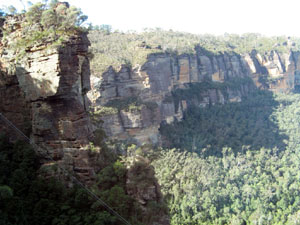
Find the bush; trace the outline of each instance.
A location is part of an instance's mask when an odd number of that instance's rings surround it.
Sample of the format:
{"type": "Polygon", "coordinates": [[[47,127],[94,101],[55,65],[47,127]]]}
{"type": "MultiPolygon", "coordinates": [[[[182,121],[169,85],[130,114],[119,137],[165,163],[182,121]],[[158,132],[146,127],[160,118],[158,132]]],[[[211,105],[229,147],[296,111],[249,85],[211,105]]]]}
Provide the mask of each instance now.
{"type": "MultiPolygon", "coordinates": [[[[21,14],[22,21],[20,21],[21,30],[21,36],[13,37],[9,47],[13,48],[17,53],[17,59],[20,59],[28,49],[29,49],[40,44],[48,44],[48,47],[55,47],[63,44],[63,42],[68,40],[69,36],[76,34],[76,33],[84,31],[81,25],[87,18],[79,9],[73,6],[70,7],[68,3],[61,3],[57,1],[53,0],[49,3],[43,3],[39,2],[31,6],[25,13],[21,14]]],[[[3,30],[3,34],[7,37],[15,27],[9,27],[3,30]]]]}
{"type": "MultiPolygon", "coordinates": [[[[32,148],[25,143],[19,142],[11,145],[5,137],[0,137],[0,224],[45,225],[61,225],[68,224],[89,225],[110,224],[112,225],[123,224],[119,219],[107,212],[107,209],[93,198],[84,190],[76,185],[72,188],[67,188],[59,181],[54,178],[45,178],[39,175],[38,171],[40,167],[38,160],[32,148]]],[[[102,199],[111,206],[123,216],[134,224],[138,224],[142,219],[134,214],[140,209],[134,200],[127,195],[125,190],[126,180],[126,168],[121,162],[116,161],[100,171],[98,177],[99,187],[95,190],[102,199]]]]}
{"type": "Polygon", "coordinates": [[[122,64],[130,65],[134,67],[137,65],[143,65],[146,61],[149,54],[158,53],[167,53],[172,55],[191,54],[198,52],[209,57],[226,52],[232,52],[240,54],[250,53],[254,49],[263,56],[273,50],[279,52],[288,52],[291,50],[299,50],[300,38],[290,38],[289,40],[285,37],[265,37],[259,34],[249,33],[241,35],[227,34],[222,36],[206,35],[198,35],[187,33],[177,32],[170,30],[168,31],[160,29],[145,29],[145,31],[140,33],[130,32],[125,33],[116,31],[114,32],[108,31],[99,27],[90,31],[89,36],[91,43],[91,51],[94,57],[91,63],[91,70],[93,74],[99,77],[106,71],[109,66],[113,66],[117,71],[122,64]],[[293,42],[294,46],[286,45],[287,41],[293,42]]]}

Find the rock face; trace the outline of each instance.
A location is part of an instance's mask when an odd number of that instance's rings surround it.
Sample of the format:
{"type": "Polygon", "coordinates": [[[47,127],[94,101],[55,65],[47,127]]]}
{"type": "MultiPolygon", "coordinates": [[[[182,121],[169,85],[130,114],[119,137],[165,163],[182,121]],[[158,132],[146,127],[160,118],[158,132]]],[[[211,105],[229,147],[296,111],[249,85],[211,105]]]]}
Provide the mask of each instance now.
{"type": "Polygon", "coordinates": [[[101,78],[92,78],[92,90],[88,95],[94,107],[106,112],[98,114],[103,121],[103,127],[109,137],[123,140],[130,139],[138,144],[149,143],[160,144],[159,127],[162,122],[170,123],[176,119],[180,120],[183,115],[183,111],[192,105],[204,107],[210,104],[224,104],[228,102],[238,102],[253,89],[257,87],[278,92],[285,92],[293,90],[295,86],[300,84],[299,74],[300,70],[299,52],[281,53],[273,51],[265,55],[261,55],[254,51],[249,54],[241,55],[233,53],[226,53],[218,55],[211,55],[199,48],[198,48],[195,55],[182,55],[176,56],[160,53],[149,55],[147,61],[144,65],[131,68],[123,66],[117,72],[111,67],[103,73],[101,78]],[[111,110],[103,110],[109,106],[111,110]],[[122,104],[127,106],[117,108],[122,104]]]}
{"type": "Polygon", "coordinates": [[[128,194],[140,204],[142,217],[144,218],[143,224],[164,225],[170,224],[170,222],[166,212],[163,207],[160,208],[155,205],[151,207],[151,203],[157,203],[161,206],[164,206],[162,193],[161,193],[159,184],[155,178],[155,173],[154,169],[147,160],[141,157],[136,157],[129,167],[127,171],[127,175],[126,188],[128,194]]]}
{"type": "MultiPolygon", "coordinates": [[[[24,132],[24,133],[29,134],[31,130],[31,122],[30,106],[26,104],[25,98],[25,94],[20,88],[18,80],[16,76],[16,68],[11,65],[9,61],[4,63],[2,59],[4,48],[3,44],[4,43],[0,42],[0,53],[1,57],[0,64],[0,96],[1,102],[0,107],[1,113],[5,115],[9,120],[14,121],[14,124],[24,132]]],[[[1,121],[0,126],[2,131],[4,131],[9,134],[10,137],[14,137],[16,136],[14,131],[7,127],[2,125],[4,121],[1,121]]],[[[0,19],[0,27],[3,27],[4,23],[4,19],[0,19]]],[[[0,29],[0,39],[3,36],[0,29]]]]}
{"type": "MultiPolygon", "coordinates": [[[[91,132],[91,128],[87,111],[87,101],[86,94],[90,89],[90,82],[89,61],[87,55],[89,43],[86,34],[83,33],[72,36],[63,46],[57,47],[50,46],[51,43],[46,43],[26,49],[26,52],[18,62],[15,61],[16,54],[15,50],[10,47],[11,43],[20,33],[22,18],[10,17],[3,24],[4,29],[11,31],[7,37],[0,44],[0,63],[1,67],[0,86],[1,112],[19,128],[28,134],[31,133],[31,140],[39,146],[47,150],[50,156],[55,159],[57,163],[76,172],[83,181],[87,181],[92,178],[93,169],[89,160],[87,148],[91,132]]],[[[1,129],[7,129],[3,127],[1,122],[1,129]]]]}
{"type": "MultiPolygon", "coordinates": [[[[95,174],[101,165],[107,163],[105,158],[100,158],[100,154],[91,151],[89,143],[93,135],[93,131],[88,110],[90,103],[86,95],[90,88],[90,68],[88,56],[88,49],[89,43],[86,33],[76,33],[61,45],[56,47],[52,46],[51,41],[39,44],[25,49],[25,53],[16,61],[17,50],[11,47],[13,42],[18,38],[22,38],[22,17],[9,17],[4,21],[0,21],[0,27],[10,31],[5,39],[0,36],[0,112],[21,130],[29,136],[32,142],[40,147],[35,149],[39,151],[46,157],[42,159],[42,171],[47,171],[46,175],[59,177],[69,185],[74,181],[68,182],[63,170],[48,170],[53,165],[59,165],[63,168],[75,173],[79,179],[87,185],[94,184],[95,174]]],[[[135,186],[130,182],[136,179],[132,169],[128,169],[128,181],[127,185],[128,193],[140,203],[146,218],[148,212],[149,202],[162,203],[163,199],[159,191],[159,186],[156,181],[153,168],[148,167],[147,174],[152,180],[147,187],[135,186]],[[138,201],[143,198],[143,202],[138,201]]],[[[122,126],[109,128],[115,132],[122,129],[134,127],[138,129],[142,126],[150,126],[146,119],[150,116],[148,108],[141,108],[142,117],[138,106],[135,113],[123,111],[116,117],[108,117],[112,121],[119,121],[119,117],[122,118],[122,126]]],[[[4,131],[14,140],[23,138],[16,136],[16,132],[8,127],[0,119],[0,134],[4,131]]],[[[169,224],[167,212],[159,213],[160,217],[155,219],[149,224],[169,224]]],[[[135,86],[117,90],[121,95],[130,96],[130,92],[135,90],[135,86]]],[[[125,69],[118,75],[123,79],[132,79],[130,71],[125,69]]],[[[107,94],[114,93],[113,87],[107,94]]]]}

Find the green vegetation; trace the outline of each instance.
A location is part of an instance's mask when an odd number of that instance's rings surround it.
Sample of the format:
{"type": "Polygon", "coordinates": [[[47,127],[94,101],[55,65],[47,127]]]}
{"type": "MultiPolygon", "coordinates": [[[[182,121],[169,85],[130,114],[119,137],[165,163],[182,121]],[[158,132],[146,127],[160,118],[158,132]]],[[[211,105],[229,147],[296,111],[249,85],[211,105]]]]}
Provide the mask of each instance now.
{"type": "Polygon", "coordinates": [[[133,113],[137,111],[141,111],[142,109],[146,107],[150,112],[152,117],[154,116],[154,112],[155,112],[158,106],[156,103],[151,102],[143,101],[138,97],[126,97],[128,98],[109,100],[104,106],[94,107],[90,112],[91,119],[92,119],[94,123],[98,124],[98,125],[103,123],[102,118],[103,120],[105,116],[111,116],[120,113],[120,111],[131,112],[133,113]]]}
{"type": "MultiPolygon", "coordinates": [[[[9,143],[6,138],[2,137],[0,139],[0,224],[7,225],[11,225],[15,224],[22,225],[63,225],[67,224],[86,225],[96,225],[123,224],[116,217],[107,212],[105,208],[88,195],[84,190],[78,187],[68,188],[54,178],[45,178],[39,175],[41,173],[39,161],[32,149],[21,141],[14,144],[9,143]]],[[[111,162],[106,162],[107,166],[102,169],[98,174],[96,184],[94,190],[101,198],[116,210],[124,217],[131,221],[132,224],[141,224],[141,221],[147,222],[141,215],[139,206],[125,191],[127,169],[124,164],[119,161],[113,161],[111,162]]]]}
{"type": "Polygon", "coordinates": [[[118,113],[118,109],[114,107],[104,106],[99,106],[101,107],[96,107],[92,110],[94,110],[91,114],[92,118],[97,118],[107,115],[111,115],[116,114],[118,113]]]}
{"type": "Polygon", "coordinates": [[[280,153],[277,149],[265,149],[263,148],[258,151],[249,151],[245,154],[240,154],[234,155],[232,150],[224,147],[222,158],[212,156],[207,158],[204,158],[196,154],[174,151],[169,151],[164,153],[161,158],[153,163],[157,172],[157,176],[162,186],[162,190],[168,202],[172,217],[172,224],[267,224],[298,224],[300,208],[299,203],[299,194],[300,183],[298,178],[300,174],[298,169],[299,163],[299,150],[295,151],[290,149],[280,153]]]}
{"type": "Polygon", "coordinates": [[[142,110],[142,107],[146,107],[149,109],[153,111],[154,110],[158,107],[156,103],[151,102],[147,102],[143,101],[138,97],[126,97],[128,98],[117,99],[111,100],[105,104],[104,109],[99,108],[101,114],[103,110],[104,112],[102,113],[109,113],[114,114],[122,110],[129,112],[135,111],[139,110],[138,111],[142,110]]]}
{"type": "Polygon", "coordinates": [[[253,82],[251,78],[250,77],[246,77],[244,78],[236,78],[228,80],[222,83],[217,82],[213,82],[209,80],[204,80],[203,82],[195,83],[190,83],[184,84],[185,88],[179,88],[172,91],[171,96],[167,96],[164,100],[164,102],[172,102],[173,99],[177,110],[178,108],[179,101],[184,100],[190,101],[194,99],[200,100],[201,101],[203,97],[203,93],[205,93],[208,91],[213,89],[221,91],[221,92],[226,99],[228,96],[228,89],[232,90],[233,91],[240,90],[243,85],[247,85],[249,87],[253,86],[253,82]]]}
{"type": "Polygon", "coordinates": [[[143,105],[142,101],[137,97],[130,97],[126,98],[110,100],[107,104],[106,102],[105,106],[108,107],[112,108],[117,109],[117,111],[125,110],[126,111],[130,111],[141,110],[141,109],[143,105]]]}
{"type": "MultiPolygon", "coordinates": [[[[166,214],[169,208],[172,225],[221,224],[300,224],[300,94],[277,95],[264,91],[257,91],[242,99],[242,103],[229,103],[225,105],[210,105],[206,108],[190,107],[184,114],[183,121],[176,121],[172,124],[162,124],[160,130],[165,148],[174,148],[154,150],[151,146],[110,148],[105,142],[106,136],[101,128],[95,131],[89,154],[93,156],[99,154],[99,145],[103,157],[97,162],[100,167],[93,190],[102,199],[133,224],[149,224],[166,214]],[[153,166],[168,208],[160,201],[148,201],[143,209],[134,197],[156,184],[153,166]],[[120,153],[127,156],[119,157],[114,153],[120,153]]],[[[0,224],[41,225],[54,225],[75,224],[81,225],[122,224],[116,217],[108,213],[103,206],[91,199],[84,190],[78,187],[68,188],[56,179],[39,176],[42,172],[39,160],[29,146],[21,142],[13,144],[1,136],[0,141],[0,224]]],[[[91,62],[93,75],[100,76],[110,65],[117,69],[123,64],[132,67],[145,63],[149,54],[160,53],[176,55],[201,53],[210,56],[231,52],[240,54],[249,53],[254,49],[263,56],[269,51],[287,52],[291,50],[299,50],[300,39],[281,37],[265,37],[258,34],[250,34],[238,35],[226,34],[222,36],[200,35],[155,29],[146,30],[142,33],[113,31],[109,25],[90,27],[91,54],[95,56],[91,62]]],[[[15,50],[18,58],[31,49],[43,44],[53,47],[63,44],[72,35],[85,30],[80,27],[86,18],[79,9],[54,0],[49,2],[37,3],[21,14],[22,23],[2,30],[3,40],[9,42],[9,47],[15,50]],[[19,25],[22,29],[14,38],[9,36],[19,25]]],[[[195,99],[202,100],[203,92],[212,89],[220,90],[226,98],[228,88],[234,91],[240,89],[241,85],[249,85],[252,81],[246,78],[237,78],[221,83],[206,81],[200,83],[186,84],[184,88],[175,90],[163,101],[178,104],[182,100],[190,101],[195,99]]],[[[156,104],[144,101],[136,96],[127,98],[111,100],[103,107],[96,109],[92,114],[93,119],[100,123],[99,117],[116,114],[123,110],[129,112],[141,111],[145,106],[153,112],[157,108],[156,104]]],[[[0,11],[0,17],[18,14],[13,6],[0,11]]],[[[260,76],[261,83],[268,84],[282,77],[271,79],[265,76],[260,76]]]]}
{"type": "MultiPolygon", "coordinates": [[[[9,46],[16,51],[17,59],[21,58],[25,52],[34,47],[36,47],[42,44],[47,44],[49,48],[62,45],[64,41],[67,41],[70,36],[78,32],[82,32],[84,28],[81,28],[82,23],[87,19],[87,16],[82,14],[82,12],[77,7],[71,6],[67,3],[63,3],[56,0],[53,0],[48,3],[47,1],[41,2],[31,5],[27,11],[20,14],[21,21],[19,22],[22,29],[21,28],[14,38],[10,37],[9,46]]],[[[12,25],[2,30],[3,34],[3,40],[7,40],[9,34],[19,26],[12,25]]],[[[15,12],[7,14],[17,14],[15,12]]]]}
{"type": "Polygon", "coordinates": [[[107,26],[93,27],[89,34],[89,38],[91,42],[91,51],[95,57],[91,62],[92,74],[99,76],[112,65],[116,70],[123,64],[131,66],[142,65],[146,60],[148,55],[152,53],[187,54],[194,54],[198,51],[202,51],[202,53],[209,56],[226,52],[234,52],[239,54],[250,53],[254,49],[259,53],[263,55],[267,52],[274,50],[280,52],[287,52],[291,49],[298,50],[300,45],[300,38],[274,37],[265,37],[259,34],[250,33],[241,35],[227,34],[222,36],[206,35],[197,35],[188,33],[176,32],[171,30],[167,31],[160,29],[147,29],[143,32],[139,33],[135,32],[127,32],[127,33],[116,31],[111,33],[111,27],[107,26]]]}
{"type": "Polygon", "coordinates": [[[300,151],[300,94],[283,94],[277,95],[261,91],[245,99],[240,103],[233,103],[222,106],[213,106],[204,109],[194,108],[186,112],[183,121],[162,128],[162,133],[168,141],[170,147],[175,147],[182,150],[170,150],[160,151],[160,156],[155,158],[152,163],[153,164],[171,213],[171,224],[175,225],[182,224],[298,224],[300,212],[299,197],[300,183],[299,179],[300,151]]]}
{"type": "Polygon", "coordinates": [[[276,146],[280,149],[285,147],[284,140],[288,138],[278,130],[277,123],[277,119],[272,116],[274,109],[278,106],[278,102],[274,99],[271,93],[260,91],[243,99],[241,103],[230,103],[223,105],[217,105],[201,109],[194,107],[185,112],[184,119],[169,125],[167,124],[161,126],[160,131],[166,141],[164,147],[173,147],[190,151],[201,152],[207,155],[220,155],[223,147],[230,147],[235,152],[240,151],[243,146],[249,146],[250,149],[258,149],[261,147],[272,148],[276,146]]]}

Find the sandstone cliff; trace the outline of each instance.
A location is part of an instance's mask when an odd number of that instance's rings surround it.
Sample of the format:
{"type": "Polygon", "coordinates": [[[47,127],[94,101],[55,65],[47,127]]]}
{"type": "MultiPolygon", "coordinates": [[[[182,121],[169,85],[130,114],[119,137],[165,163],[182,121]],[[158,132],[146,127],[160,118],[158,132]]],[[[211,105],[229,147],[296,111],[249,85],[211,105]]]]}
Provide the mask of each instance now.
{"type": "Polygon", "coordinates": [[[92,89],[88,95],[92,103],[94,115],[102,120],[104,124],[95,123],[94,128],[103,127],[109,137],[121,140],[130,140],[139,144],[147,143],[160,144],[159,126],[162,122],[171,123],[174,119],[181,120],[184,111],[191,105],[202,107],[212,104],[224,104],[228,102],[238,102],[250,91],[256,88],[271,90],[277,92],[287,92],[293,90],[299,83],[299,52],[281,53],[274,51],[262,55],[253,50],[250,54],[241,55],[234,53],[226,53],[215,55],[198,47],[195,55],[184,54],[180,56],[163,53],[157,53],[149,55],[145,64],[130,68],[124,65],[117,71],[110,67],[102,74],[101,78],[92,77],[92,89]]]}
{"type": "MultiPolygon", "coordinates": [[[[11,46],[15,39],[23,38],[22,27],[22,22],[23,18],[20,16],[7,17],[3,25],[3,29],[10,32],[5,36],[0,43],[0,63],[1,67],[0,78],[0,111],[20,129],[31,135],[31,140],[39,146],[47,150],[49,155],[55,159],[60,164],[76,172],[83,181],[87,181],[92,178],[93,169],[89,161],[87,147],[89,143],[89,138],[91,134],[91,129],[87,110],[87,101],[86,94],[90,87],[90,81],[89,62],[87,54],[89,42],[85,33],[79,33],[72,36],[61,46],[51,46],[51,41],[43,43],[37,44],[29,48],[25,49],[25,53],[17,62],[16,58],[18,51],[11,46]]],[[[6,128],[1,124],[1,130],[6,128]]],[[[14,133],[11,137],[15,137],[14,133]]]]}
{"type": "MultiPolygon", "coordinates": [[[[20,56],[19,49],[14,46],[16,40],[22,40],[25,28],[21,26],[24,18],[20,16],[12,16],[0,21],[0,25],[6,33],[5,38],[0,32],[0,112],[28,136],[44,157],[41,161],[42,165],[41,172],[46,172],[45,175],[59,177],[67,184],[73,184],[60,168],[66,169],[77,176],[81,181],[88,185],[93,185],[96,181],[96,173],[107,165],[109,155],[101,154],[101,149],[92,147],[90,143],[93,137],[93,131],[88,110],[90,103],[86,95],[90,88],[90,68],[88,54],[89,41],[86,33],[82,32],[75,33],[59,45],[53,45],[53,40],[49,39],[44,42],[39,42],[25,49],[24,53],[20,56]]],[[[155,218],[148,218],[152,213],[150,207],[152,203],[162,204],[163,200],[159,187],[154,175],[154,170],[151,166],[146,167],[148,184],[143,186],[144,180],[138,180],[133,168],[137,164],[133,164],[127,171],[125,187],[126,191],[140,206],[142,210],[142,216],[148,219],[149,224],[169,224],[167,212],[159,212],[155,218]]],[[[7,133],[13,142],[23,138],[17,136],[16,132],[8,127],[0,119],[0,134],[7,133]]]]}

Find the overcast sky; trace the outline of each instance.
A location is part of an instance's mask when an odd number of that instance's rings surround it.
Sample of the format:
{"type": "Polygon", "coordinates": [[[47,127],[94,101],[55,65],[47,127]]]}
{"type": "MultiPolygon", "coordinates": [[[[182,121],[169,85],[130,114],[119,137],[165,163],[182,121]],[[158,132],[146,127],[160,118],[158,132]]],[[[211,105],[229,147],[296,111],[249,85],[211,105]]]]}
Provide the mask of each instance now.
{"type": "MultiPolygon", "coordinates": [[[[209,33],[215,34],[236,33],[256,32],[266,35],[273,35],[300,36],[300,0],[68,0],[69,3],[81,8],[84,14],[89,15],[89,21],[96,25],[109,24],[115,29],[124,30],[122,31],[133,30],[139,31],[145,28],[152,28],[159,27],[165,29],[172,29],[178,31],[184,31],[198,34],[209,33]]],[[[0,6],[5,5],[13,5],[21,8],[22,6],[18,0],[0,0],[0,6]]]]}

